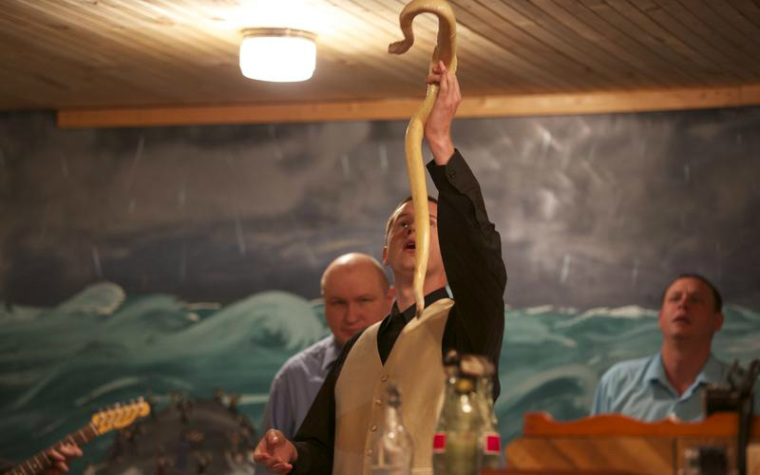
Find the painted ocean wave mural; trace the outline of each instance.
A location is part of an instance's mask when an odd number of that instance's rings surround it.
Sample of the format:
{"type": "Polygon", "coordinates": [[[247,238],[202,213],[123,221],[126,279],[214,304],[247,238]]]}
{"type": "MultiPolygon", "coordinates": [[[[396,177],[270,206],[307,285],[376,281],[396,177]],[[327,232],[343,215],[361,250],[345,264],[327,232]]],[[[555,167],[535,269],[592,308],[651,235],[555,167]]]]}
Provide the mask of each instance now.
{"type": "MultiPolygon", "coordinates": [[[[142,396],[152,398],[158,410],[165,409],[175,397],[210,399],[220,390],[235,398],[236,410],[258,427],[267,398],[270,380],[287,358],[328,334],[320,302],[277,291],[259,293],[224,306],[207,302],[186,302],[167,294],[127,295],[119,285],[107,282],[91,285],[58,306],[41,308],[0,303],[0,456],[20,461],[88,422],[89,415],[110,404],[142,396]]],[[[506,329],[500,364],[502,393],[496,405],[502,435],[506,441],[519,435],[524,411],[543,410],[564,421],[587,416],[598,376],[615,362],[656,352],[660,343],[655,310],[632,306],[580,309],[547,305],[535,307],[506,309],[506,329]]],[[[721,360],[747,362],[760,356],[760,312],[746,307],[727,304],[725,328],[715,337],[714,350],[721,360]]],[[[86,456],[74,464],[74,473],[92,473],[108,456],[115,436],[100,437],[87,447],[86,456]]]]}

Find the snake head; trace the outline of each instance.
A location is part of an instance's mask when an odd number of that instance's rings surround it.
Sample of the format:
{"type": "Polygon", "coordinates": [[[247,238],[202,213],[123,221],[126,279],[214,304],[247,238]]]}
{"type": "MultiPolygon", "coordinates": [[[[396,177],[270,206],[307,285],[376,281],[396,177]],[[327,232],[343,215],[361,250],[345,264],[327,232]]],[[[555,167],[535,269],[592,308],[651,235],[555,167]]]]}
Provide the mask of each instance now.
{"type": "Polygon", "coordinates": [[[437,41],[437,49],[431,64],[437,63],[439,59],[443,60],[449,70],[455,73],[456,67],[456,19],[452,7],[444,0],[413,0],[405,6],[399,17],[400,26],[405,39],[390,44],[387,51],[391,54],[403,54],[411,48],[415,40],[412,25],[414,19],[417,15],[425,13],[435,14],[439,21],[439,25],[437,41]]]}
{"type": "Polygon", "coordinates": [[[413,39],[406,39],[392,43],[388,47],[388,53],[393,54],[402,54],[409,50],[413,44],[414,40],[413,39]]]}

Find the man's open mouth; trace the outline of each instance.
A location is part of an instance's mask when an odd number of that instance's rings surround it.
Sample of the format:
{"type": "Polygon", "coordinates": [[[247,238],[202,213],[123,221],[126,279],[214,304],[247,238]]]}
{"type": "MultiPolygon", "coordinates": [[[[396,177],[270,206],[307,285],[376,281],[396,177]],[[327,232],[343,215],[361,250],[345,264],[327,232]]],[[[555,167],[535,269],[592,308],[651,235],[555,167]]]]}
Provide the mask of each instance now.
{"type": "Polygon", "coordinates": [[[415,242],[411,241],[406,243],[404,249],[407,250],[414,250],[416,249],[415,242]]]}

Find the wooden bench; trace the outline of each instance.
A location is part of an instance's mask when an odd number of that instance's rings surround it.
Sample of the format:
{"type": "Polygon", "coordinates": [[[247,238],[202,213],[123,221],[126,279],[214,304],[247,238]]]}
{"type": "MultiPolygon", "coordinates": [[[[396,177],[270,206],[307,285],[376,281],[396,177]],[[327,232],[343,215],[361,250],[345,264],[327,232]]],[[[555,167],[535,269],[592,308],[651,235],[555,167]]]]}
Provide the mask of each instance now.
{"type": "MultiPolygon", "coordinates": [[[[738,421],[737,415],[730,413],[716,414],[698,423],[673,422],[669,420],[653,423],[647,423],[619,415],[599,415],[571,422],[556,422],[547,413],[525,413],[523,436],[510,443],[506,449],[507,472],[489,472],[494,474],[533,475],[627,474],[632,475],[681,475],[684,467],[684,452],[690,447],[711,446],[725,447],[728,453],[730,470],[735,470],[736,437],[738,421]]],[[[760,417],[755,417],[747,455],[747,475],[760,475],[760,417]]]]}

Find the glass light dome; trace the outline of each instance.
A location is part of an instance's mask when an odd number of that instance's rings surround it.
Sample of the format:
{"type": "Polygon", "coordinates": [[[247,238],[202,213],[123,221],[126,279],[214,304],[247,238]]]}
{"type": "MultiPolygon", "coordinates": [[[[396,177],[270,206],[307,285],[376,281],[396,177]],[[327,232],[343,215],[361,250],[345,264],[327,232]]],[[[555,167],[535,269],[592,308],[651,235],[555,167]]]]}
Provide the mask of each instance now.
{"type": "Polygon", "coordinates": [[[251,79],[274,82],[292,82],[305,81],[312,77],[316,64],[316,35],[308,31],[284,28],[256,28],[243,31],[244,37],[240,49],[240,67],[243,75],[251,79]]]}

